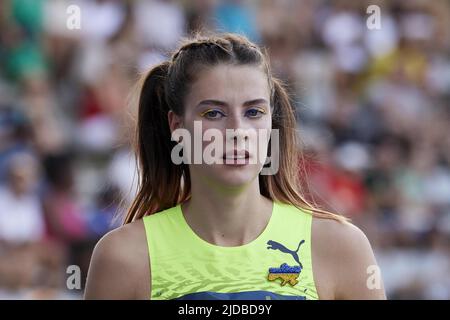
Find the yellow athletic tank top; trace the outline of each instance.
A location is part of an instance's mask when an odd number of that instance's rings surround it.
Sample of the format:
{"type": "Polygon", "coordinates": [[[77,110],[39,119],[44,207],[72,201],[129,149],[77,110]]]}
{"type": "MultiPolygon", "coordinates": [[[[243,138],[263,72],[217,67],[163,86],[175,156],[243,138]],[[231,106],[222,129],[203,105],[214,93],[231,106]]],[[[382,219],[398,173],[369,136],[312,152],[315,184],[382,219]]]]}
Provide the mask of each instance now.
{"type": "Polygon", "coordinates": [[[183,215],[180,204],[176,206],[143,218],[150,258],[151,278],[151,300],[177,299],[184,300],[267,300],[274,299],[283,300],[292,299],[296,300],[319,299],[313,277],[311,253],[311,235],[312,215],[289,204],[274,201],[272,213],[268,224],[264,230],[256,239],[242,246],[226,247],[212,244],[199,237],[190,227],[183,215]]]}

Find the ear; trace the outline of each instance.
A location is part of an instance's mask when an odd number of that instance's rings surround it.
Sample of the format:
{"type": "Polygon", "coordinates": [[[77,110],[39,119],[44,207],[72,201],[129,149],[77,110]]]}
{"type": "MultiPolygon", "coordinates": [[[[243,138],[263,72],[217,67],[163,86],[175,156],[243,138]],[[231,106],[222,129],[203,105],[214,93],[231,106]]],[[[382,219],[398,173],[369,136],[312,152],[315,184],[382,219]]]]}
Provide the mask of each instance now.
{"type": "Polygon", "coordinates": [[[176,114],[171,110],[169,110],[168,113],[168,119],[170,131],[171,133],[175,130],[183,127],[183,122],[181,116],[179,116],[176,114]]]}

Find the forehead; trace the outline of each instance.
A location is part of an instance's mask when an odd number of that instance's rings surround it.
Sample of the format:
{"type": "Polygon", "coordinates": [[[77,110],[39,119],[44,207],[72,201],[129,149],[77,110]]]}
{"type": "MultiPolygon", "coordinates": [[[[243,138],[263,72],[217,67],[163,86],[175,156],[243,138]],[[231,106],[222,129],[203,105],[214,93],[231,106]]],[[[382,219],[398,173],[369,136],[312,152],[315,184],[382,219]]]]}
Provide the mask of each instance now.
{"type": "Polygon", "coordinates": [[[196,79],[191,85],[189,93],[186,98],[187,104],[194,104],[206,99],[214,99],[224,101],[230,103],[238,103],[259,98],[265,98],[269,101],[270,93],[267,76],[260,67],[249,65],[241,66],[237,65],[227,65],[224,64],[202,69],[198,74],[196,79]]]}

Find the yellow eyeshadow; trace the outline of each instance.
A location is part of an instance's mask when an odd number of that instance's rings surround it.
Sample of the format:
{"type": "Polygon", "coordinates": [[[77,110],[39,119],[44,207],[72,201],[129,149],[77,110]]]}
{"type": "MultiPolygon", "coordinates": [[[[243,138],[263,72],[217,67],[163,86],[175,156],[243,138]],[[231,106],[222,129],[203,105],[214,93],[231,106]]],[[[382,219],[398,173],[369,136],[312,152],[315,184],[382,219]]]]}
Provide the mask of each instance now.
{"type": "Polygon", "coordinates": [[[214,111],[214,109],[209,109],[207,110],[202,112],[200,115],[203,116],[207,113],[211,111],[214,111]]]}

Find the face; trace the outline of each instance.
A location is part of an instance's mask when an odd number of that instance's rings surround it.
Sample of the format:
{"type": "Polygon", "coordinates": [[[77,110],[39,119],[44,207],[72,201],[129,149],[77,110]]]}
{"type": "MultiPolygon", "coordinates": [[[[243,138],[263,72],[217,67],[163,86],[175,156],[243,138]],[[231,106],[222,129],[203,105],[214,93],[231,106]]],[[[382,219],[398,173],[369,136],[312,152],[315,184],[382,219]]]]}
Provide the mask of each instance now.
{"type": "Polygon", "coordinates": [[[189,164],[191,176],[193,180],[197,177],[210,184],[232,187],[244,186],[254,181],[263,167],[267,152],[272,124],[272,118],[270,102],[270,91],[266,75],[263,70],[255,66],[240,66],[223,64],[203,69],[198,75],[197,80],[190,86],[190,91],[185,99],[185,116],[179,117],[172,112],[169,113],[169,120],[172,131],[176,128],[183,128],[190,132],[191,139],[190,143],[192,159],[194,163],[194,152],[201,149],[202,160],[200,164],[189,164]],[[221,143],[214,145],[223,147],[212,150],[213,139],[206,140],[208,133],[219,134],[221,143]],[[212,156],[215,163],[205,163],[204,156],[212,156]],[[195,133],[201,132],[201,136],[195,133]]]}
{"type": "Polygon", "coordinates": [[[20,161],[16,164],[12,165],[9,173],[10,185],[12,189],[15,193],[20,194],[25,194],[30,191],[33,187],[36,180],[36,169],[33,163],[26,162],[22,161],[21,163],[20,161]]]}

